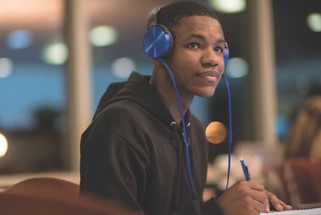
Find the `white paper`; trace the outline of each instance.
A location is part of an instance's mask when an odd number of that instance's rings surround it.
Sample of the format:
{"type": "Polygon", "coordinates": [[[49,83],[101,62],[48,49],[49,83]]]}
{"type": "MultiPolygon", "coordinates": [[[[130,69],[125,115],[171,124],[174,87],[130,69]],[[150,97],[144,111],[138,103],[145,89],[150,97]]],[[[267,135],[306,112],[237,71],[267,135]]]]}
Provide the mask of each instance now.
{"type": "Polygon", "coordinates": [[[277,215],[321,215],[321,208],[311,208],[309,209],[300,209],[294,210],[278,211],[272,211],[269,213],[260,213],[260,215],[266,215],[270,214],[277,215]]]}

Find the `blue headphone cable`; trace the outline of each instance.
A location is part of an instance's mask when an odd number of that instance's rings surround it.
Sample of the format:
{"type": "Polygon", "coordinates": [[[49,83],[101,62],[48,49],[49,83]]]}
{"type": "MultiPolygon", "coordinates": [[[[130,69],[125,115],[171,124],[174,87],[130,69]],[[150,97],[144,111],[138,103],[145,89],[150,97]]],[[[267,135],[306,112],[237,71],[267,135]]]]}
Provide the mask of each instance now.
{"type": "Polygon", "coordinates": [[[228,80],[224,74],[222,76],[225,81],[226,86],[227,90],[228,98],[228,170],[227,177],[226,190],[227,190],[229,186],[230,170],[231,161],[232,145],[232,136],[233,138],[232,129],[232,108],[231,95],[230,88],[228,80]]]}
{"type": "MultiPolygon", "coordinates": [[[[190,156],[189,151],[189,147],[187,137],[186,127],[185,120],[182,107],[178,90],[175,79],[173,75],[171,70],[166,62],[161,58],[157,58],[166,68],[171,79],[174,88],[177,101],[181,118],[182,121],[183,137],[185,148],[185,152],[187,159],[188,174],[188,178],[192,193],[192,196],[193,200],[196,200],[196,196],[195,189],[192,176],[192,170],[190,156]]],[[[229,185],[230,171],[231,161],[232,141],[232,108],[231,95],[229,83],[227,79],[224,74],[222,76],[225,81],[226,87],[227,87],[228,101],[228,155],[228,169],[227,178],[226,189],[227,191],[229,185]]]]}
{"type": "Polygon", "coordinates": [[[173,75],[171,70],[166,62],[161,58],[157,58],[166,68],[171,78],[172,82],[174,88],[177,101],[181,118],[182,121],[183,137],[185,148],[185,152],[187,160],[188,176],[188,178],[192,193],[192,198],[194,202],[197,198],[196,197],[195,189],[192,176],[192,170],[190,157],[189,148],[187,137],[186,127],[185,120],[182,107],[178,90],[175,79],[173,75]]]}

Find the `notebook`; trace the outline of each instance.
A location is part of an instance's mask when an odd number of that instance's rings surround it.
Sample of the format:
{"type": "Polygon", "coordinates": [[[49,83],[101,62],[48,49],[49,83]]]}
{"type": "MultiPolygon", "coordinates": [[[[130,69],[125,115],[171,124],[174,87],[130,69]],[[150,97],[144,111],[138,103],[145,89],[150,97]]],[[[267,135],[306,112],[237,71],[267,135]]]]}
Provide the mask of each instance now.
{"type": "Polygon", "coordinates": [[[270,214],[277,215],[321,215],[321,207],[319,208],[314,208],[298,209],[293,210],[279,211],[272,211],[269,213],[260,213],[260,215],[266,215],[270,214]]]}

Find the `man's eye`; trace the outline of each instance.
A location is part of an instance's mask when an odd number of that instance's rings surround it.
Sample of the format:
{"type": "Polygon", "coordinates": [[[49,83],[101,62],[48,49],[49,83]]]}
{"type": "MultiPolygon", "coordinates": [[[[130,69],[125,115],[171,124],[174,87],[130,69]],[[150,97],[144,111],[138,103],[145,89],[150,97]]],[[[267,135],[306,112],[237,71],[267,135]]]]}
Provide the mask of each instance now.
{"type": "Polygon", "coordinates": [[[200,48],[200,45],[197,43],[190,43],[188,46],[188,47],[193,49],[200,48]]]}
{"type": "Polygon", "coordinates": [[[223,53],[224,52],[224,48],[220,47],[215,47],[214,51],[215,49],[215,52],[223,53]]]}

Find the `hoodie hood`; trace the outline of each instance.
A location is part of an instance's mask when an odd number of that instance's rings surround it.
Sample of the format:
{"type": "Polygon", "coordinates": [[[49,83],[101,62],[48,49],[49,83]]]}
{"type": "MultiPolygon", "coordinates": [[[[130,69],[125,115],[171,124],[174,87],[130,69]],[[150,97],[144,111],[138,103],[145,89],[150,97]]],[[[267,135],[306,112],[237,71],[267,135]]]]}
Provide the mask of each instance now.
{"type": "Polygon", "coordinates": [[[107,106],[118,101],[129,100],[136,103],[145,109],[156,117],[161,121],[168,126],[174,121],[170,113],[166,107],[161,100],[159,95],[155,88],[154,88],[149,84],[150,76],[145,76],[141,75],[136,72],[132,72],[128,80],[123,82],[117,82],[110,84],[105,92],[101,98],[96,111],[94,115],[93,119],[97,118],[104,110],[107,106]]]}

